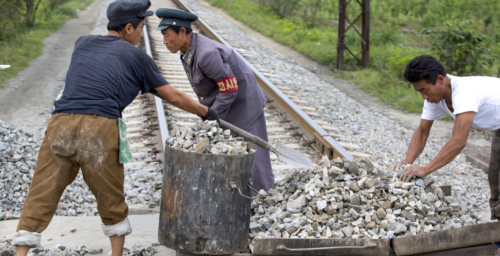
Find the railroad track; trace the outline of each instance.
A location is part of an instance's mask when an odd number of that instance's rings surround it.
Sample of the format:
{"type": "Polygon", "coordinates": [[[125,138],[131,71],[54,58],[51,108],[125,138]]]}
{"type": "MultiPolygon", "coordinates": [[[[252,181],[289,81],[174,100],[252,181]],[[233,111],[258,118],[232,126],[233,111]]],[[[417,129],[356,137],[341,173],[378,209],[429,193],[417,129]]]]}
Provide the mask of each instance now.
{"type": "MultiPolygon", "coordinates": [[[[370,156],[356,151],[361,148],[353,144],[336,142],[333,138],[339,138],[338,128],[322,120],[322,116],[316,113],[316,106],[295,96],[296,92],[288,87],[269,71],[260,66],[250,64],[254,55],[247,53],[246,49],[233,48],[247,63],[254,73],[265,94],[268,103],[264,109],[266,118],[269,141],[273,144],[280,141],[289,147],[305,153],[314,162],[326,154],[330,157],[340,157],[351,160],[355,157],[360,158],[370,156]]],[[[161,175],[164,143],[168,136],[168,132],[174,127],[191,127],[200,117],[172,106],[152,95],[147,94],[138,96],[123,112],[123,118],[127,125],[127,136],[131,145],[134,161],[126,164],[125,168],[146,168],[151,170],[151,178],[155,180],[156,186],[161,187],[161,175]]],[[[163,38],[160,32],[156,31],[159,21],[156,16],[146,17],[146,25],[143,32],[144,38],[140,46],[154,59],[160,71],[171,85],[198,101],[197,97],[190,84],[183,68],[179,53],[173,54],[168,51],[163,43],[163,38]]],[[[225,33],[213,28],[201,18],[193,26],[193,31],[207,36],[221,43],[231,46],[228,42],[232,38],[224,38],[225,33]]],[[[166,8],[181,9],[193,12],[187,5],[180,1],[160,0],[152,0],[152,10],[159,8],[166,8]]],[[[272,166],[278,182],[287,171],[298,168],[278,161],[275,154],[271,153],[272,166]]],[[[137,182],[131,177],[130,183],[137,182]]]]}

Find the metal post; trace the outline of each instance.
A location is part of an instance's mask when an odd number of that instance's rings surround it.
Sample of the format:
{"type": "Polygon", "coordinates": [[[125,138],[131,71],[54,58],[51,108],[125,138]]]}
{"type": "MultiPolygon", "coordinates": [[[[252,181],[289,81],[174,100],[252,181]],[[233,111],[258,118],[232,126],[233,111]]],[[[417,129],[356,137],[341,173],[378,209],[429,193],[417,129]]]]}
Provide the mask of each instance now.
{"type": "Polygon", "coordinates": [[[344,59],[345,37],[345,23],[346,11],[345,13],[346,7],[346,0],[339,0],[339,18],[338,33],[337,52],[337,56],[336,69],[339,70],[344,70],[344,59]]]}
{"type": "Polygon", "coordinates": [[[347,0],[339,0],[339,22],[338,31],[337,56],[336,69],[342,71],[352,63],[357,70],[359,65],[363,68],[369,68],[369,46],[370,14],[369,16],[370,8],[370,0],[347,0]],[[361,51],[355,54],[345,45],[345,40],[346,32],[350,29],[354,30],[362,39],[361,51]],[[346,15],[347,5],[352,2],[358,3],[361,8],[361,13],[351,20],[346,15]],[[361,18],[361,33],[359,30],[354,24],[361,18]],[[344,64],[344,55],[346,52],[349,59],[348,64],[344,64]],[[359,57],[361,54],[361,60],[359,57]]]}
{"type": "Polygon", "coordinates": [[[362,44],[363,42],[362,49],[362,67],[365,68],[369,68],[369,44],[370,22],[370,0],[363,0],[362,7],[362,44]]]}

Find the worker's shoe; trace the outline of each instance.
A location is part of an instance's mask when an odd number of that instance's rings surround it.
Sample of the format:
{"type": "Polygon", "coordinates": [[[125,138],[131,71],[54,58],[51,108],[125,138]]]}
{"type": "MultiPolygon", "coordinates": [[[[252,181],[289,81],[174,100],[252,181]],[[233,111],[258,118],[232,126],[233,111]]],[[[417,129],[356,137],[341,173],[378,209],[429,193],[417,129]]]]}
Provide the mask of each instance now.
{"type": "Polygon", "coordinates": [[[104,234],[109,237],[112,236],[121,236],[131,234],[132,230],[127,216],[124,220],[117,224],[111,225],[109,225],[101,224],[102,229],[104,234]]]}
{"type": "Polygon", "coordinates": [[[33,247],[37,247],[41,246],[41,234],[37,232],[31,232],[23,230],[21,230],[15,233],[11,244],[15,246],[21,245],[33,247]]]}

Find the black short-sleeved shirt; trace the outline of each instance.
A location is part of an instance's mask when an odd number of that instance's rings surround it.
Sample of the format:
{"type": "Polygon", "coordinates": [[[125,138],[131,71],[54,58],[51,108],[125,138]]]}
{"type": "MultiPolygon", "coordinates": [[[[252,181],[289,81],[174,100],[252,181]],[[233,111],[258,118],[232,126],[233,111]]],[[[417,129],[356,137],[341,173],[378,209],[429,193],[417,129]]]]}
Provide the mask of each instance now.
{"type": "Polygon", "coordinates": [[[140,91],[144,93],[153,92],[155,88],[168,84],[158,70],[153,60],[142,50],[132,45],[120,37],[110,36],[82,36],[76,42],[70,65],[66,77],[65,86],[62,97],[54,103],[55,107],[53,113],[66,113],[95,114],[111,118],[119,118],[124,108],[131,103],[140,91]]]}

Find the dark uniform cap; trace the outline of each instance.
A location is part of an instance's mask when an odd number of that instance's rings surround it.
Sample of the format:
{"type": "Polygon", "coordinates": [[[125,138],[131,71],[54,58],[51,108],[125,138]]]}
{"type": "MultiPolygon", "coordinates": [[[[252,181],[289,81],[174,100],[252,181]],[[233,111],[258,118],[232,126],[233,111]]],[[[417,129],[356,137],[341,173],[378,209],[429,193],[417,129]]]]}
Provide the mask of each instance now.
{"type": "Polygon", "coordinates": [[[176,26],[180,27],[191,28],[191,22],[198,20],[198,16],[194,14],[180,10],[164,8],[160,8],[155,11],[157,16],[163,20],[160,23],[157,31],[163,30],[171,26],[176,26]]]}
{"type": "Polygon", "coordinates": [[[107,9],[107,17],[109,21],[114,21],[123,20],[135,17],[139,18],[143,18],[145,17],[154,15],[154,11],[146,11],[151,6],[151,2],[148,0],[118,0],[111,3],[107,9]]]}

